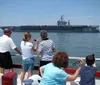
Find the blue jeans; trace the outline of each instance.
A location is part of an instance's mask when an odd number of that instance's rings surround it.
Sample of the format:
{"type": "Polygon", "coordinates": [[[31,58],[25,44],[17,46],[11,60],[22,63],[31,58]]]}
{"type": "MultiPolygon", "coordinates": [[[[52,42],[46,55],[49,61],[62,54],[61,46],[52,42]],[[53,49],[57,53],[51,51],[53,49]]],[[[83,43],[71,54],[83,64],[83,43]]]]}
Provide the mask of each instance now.
{"type": "Polygon", "coordinates": [[[28,58],[24,60],[23,61],[23,65],[22,63],[23,67],[23,71],[26,72],[28,71],[29,72],[33,71],[34,67],[34,58],[28,58]]]}

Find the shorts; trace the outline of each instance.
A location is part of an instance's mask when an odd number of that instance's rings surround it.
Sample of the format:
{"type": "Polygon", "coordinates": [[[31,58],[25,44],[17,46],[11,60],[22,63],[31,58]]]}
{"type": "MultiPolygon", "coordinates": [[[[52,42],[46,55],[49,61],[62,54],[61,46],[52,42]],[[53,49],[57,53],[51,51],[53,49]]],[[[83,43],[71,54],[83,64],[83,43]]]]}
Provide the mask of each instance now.
{"type": "Polygon", "coordinates": [[[34,58],[28,58],[24,60],[23,59],[22,68],[25,73],[26,72],[32,72],[34,69],[34,58]]]}
{"type": "Polygon", "coordinates": [[[0,67],[5,69],[9,69],[13,68],[13,65],[11,57],[10,52],[6,52],[4,53],[0,53],[0,67]]]}
{"type": "Polygon", "coordinates": [[[47,64],[51,62],[52,61],[40,61],[40,66],[46,65],[47,64]]]}

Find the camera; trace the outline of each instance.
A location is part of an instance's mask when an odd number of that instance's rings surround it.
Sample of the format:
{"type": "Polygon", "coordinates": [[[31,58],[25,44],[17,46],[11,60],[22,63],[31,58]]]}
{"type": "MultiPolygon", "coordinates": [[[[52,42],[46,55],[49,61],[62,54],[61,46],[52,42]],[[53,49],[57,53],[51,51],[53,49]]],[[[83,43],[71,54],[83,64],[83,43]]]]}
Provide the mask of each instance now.
{"type": "Polygon", "coordinates": [[[72,66],[75,66],[81,62],[79,61],[75,61],[77,62],[72,63],[72,66]]]}
{"type": "Polygon", "coordinates": [[[33,39],[33,41],[36,41],[36,39],[33,39]]]}

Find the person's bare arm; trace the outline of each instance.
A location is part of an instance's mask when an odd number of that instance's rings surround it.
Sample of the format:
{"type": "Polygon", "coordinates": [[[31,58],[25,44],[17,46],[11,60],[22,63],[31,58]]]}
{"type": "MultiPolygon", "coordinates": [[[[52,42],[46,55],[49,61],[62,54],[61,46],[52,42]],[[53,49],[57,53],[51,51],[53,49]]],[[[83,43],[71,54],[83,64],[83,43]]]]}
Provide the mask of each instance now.
{"type": "Polygon", "coordinates": [[[23,54],[18,50],[17,46],[14,50],[20,54],[21,55],[23,54]]]}
{"type": "Polygon", "coordinates": [[[38,50],[37,55],[40,56],[40,51],[39,52],[38,50]]]}
{"type": "Polygon", "coordinates": [[[94,62],[93,67],[96,67],[96,63],[95,64],[94,62]]]}
{"type": "Polygon", "coordinates": [[[80,72],[82,66],[84,62],[82,59],[79,59],[80,63],[80,66],[79,67],[74,74],[74,75],[69,76],[66,80],[67,81],[71,81],[75,80],[78,76],[80,72]]]}
{"type": "Polygon", "coordinates": [[[39,68],[40,72],[41,77],[43,75],[43,71],[41,67],[39,68]]]}
{"type": "Polygon", "coordinates": [[[76,71],[74,75],[69,76],[66,80],[67,81],[71,81],[75,80],[78,76],[80,72],[81,67],[79,67],[76,71]]]}
{"type": "Polygon", "coordinates": [[[36,44],[35,49],[33,46],[32,49],[35,53],[36,52],[38,47],[38,40],[36,40],[36,44]]]}

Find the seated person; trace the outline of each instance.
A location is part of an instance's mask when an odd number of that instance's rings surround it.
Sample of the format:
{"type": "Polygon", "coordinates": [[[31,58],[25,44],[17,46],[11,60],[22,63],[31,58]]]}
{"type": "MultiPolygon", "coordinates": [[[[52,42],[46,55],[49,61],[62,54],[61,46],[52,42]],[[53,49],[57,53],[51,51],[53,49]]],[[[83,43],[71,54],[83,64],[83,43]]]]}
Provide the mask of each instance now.
{"type": "Polygon", "coordinates": [[[83,60],[80,60],[80,65],[78,69],[76,71],[74,75],[68,75],[63,69],[67,67],[68,65],[68,61],[69,59],[67,53],[63,52],[59,52],[53,56],[53,58],[52,62],[48,64],[41,67],[40,68],[40,73],[42,77],[40,84],[41,85],[66,85],[67,80],[68,81],[72,81],[75,80],[78,76],[80,72],[81,67],[83,63],[83,60]]]}
{"type": "Polygon", "coordinates": [[[86,58],[86,63],[87,65],[86,66],[82,66],[80,73],[80,79],[81,77],[80,84],[81,85],[95,85],[95,75],[97,70],[96,67],[92,66],[95,64],[95,58],[93,53],[92,55],[88,55],[86,58]]]}

